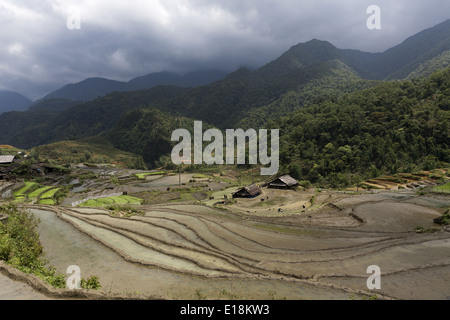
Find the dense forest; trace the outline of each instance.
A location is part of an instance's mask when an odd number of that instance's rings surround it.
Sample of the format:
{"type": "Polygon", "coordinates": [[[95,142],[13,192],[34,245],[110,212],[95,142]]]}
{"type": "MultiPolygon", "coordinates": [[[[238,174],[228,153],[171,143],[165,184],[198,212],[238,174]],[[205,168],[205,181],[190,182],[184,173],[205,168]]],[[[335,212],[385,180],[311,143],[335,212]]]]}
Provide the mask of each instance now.
{"type": "MultiPolygon", "coordinates": [[[[445,167],[450,163],[450,150],[448,144],[450,140],[450,67],[424,79],[384,82],[353,82],[354,87],[360,86],[369,88],[346,93],[339,90],[337,85],[319,99],[303,100],[307,91],[291,92],[288,99],[284,97],[259,111],[259,124],[253,128],[280,129],[280,173],[288,173],[299,180],[308,181],[318,186],[339,187],[353,185],[363,180],[381,175],[445,167]],[[295,109],[281,116],[276,112],[270,112],[270,107],[275,105],[281,110],[295,109]]],[[[172,167],[170,156],[171,149],[177,142],[170,142],[171,132],[178,128],[185,128],[193,132],[193,119],[174,116],[156,109],[136,109],[123,116],[118,124],[105,133],[105,136],[116,148],[142,155],[145,161],[151,167],[166,165],[172,167]]],[[[250,113],[249,118],[244,118],[243,123],[251,123],[256,113],[250,113]]]]}
{"type": "Polygon", "coordinates": [[[171,167],[170,156],[173,144],[171,140],[171,135],[173,131],[179,128],[184,128],[193,133],[194,120],[182,117],[176,117],[154,108],[150,109],[135,109],[125,114],[115,126],[102,135],[117,148],[129,152],[140,155],[148,166],[152,168],[163,165],[171,167]]]}
{"type": "Polygon", "coordinates": [[[369,89],[359,91],[337,98],[330,98],[318,103],[313,103],[308,106],[277,120],[270,120],[266,126],[270,128],[281,128],[280,152],[280,162],[285,170],[298,179],[305,180],[321,185],[344,186],[385,173],[410,172],[416,170],[425,170],[446,166],[450,161],[449,143],[450,139],[450,68],[434,74],[429,78],[419,80],[386,82],[369,89]]]}

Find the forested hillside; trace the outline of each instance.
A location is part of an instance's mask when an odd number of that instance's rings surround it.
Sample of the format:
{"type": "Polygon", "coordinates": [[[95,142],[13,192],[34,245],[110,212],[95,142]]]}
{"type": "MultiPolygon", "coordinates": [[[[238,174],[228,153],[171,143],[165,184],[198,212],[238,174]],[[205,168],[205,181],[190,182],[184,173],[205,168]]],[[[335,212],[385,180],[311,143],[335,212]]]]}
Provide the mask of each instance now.
{"type": "Polygon", "coordinates": [[[32,101],[20,94],[16,92],[6,91],[0,90],[0,114],[11,111],[22,111],[27,109],[32,103],[32,101]]]}
{"type": "MultiPolygon", "coordinates": [[[[147,90],[127,92],[115,92],[91,101],[77,103],[64,99],[46,100],[36,104],[26,112],[10,112],[0,115],[0,143],[25,149],[60,141],[76,140],[100,135],[117,148],[141,156],[149,167],[170,164],[169,154],[174,144],[170,139],[172,131],[179,128],[192,129],[193,120],[202,120],[205,127],[212,126],[222,129],[281,129],[281,171],[290,173],[296,178],[323,185],[343,186],[383,173],[435,168],[449,163],[449,111],[450,99],[449,84],[450,19],[440,24],[412,36],[399,45],[382,53],[367,53],[355,50],[338,49],[329,42],[313,40],[293,46],[278,58],[254,71],[242,68],[211,84],[193,88],[160,86],[147,90]],[[408,80],[386,81],[399,78],[408,80]]],[[[155,74],[135,79],[133,86],[147,85],[162,77],[172,78],[171,74],[155,74]]],[[[188,75],[189,81],[205,79],[217,76],[217,72],[188,75]]]]}
{"type": "Polygon", "coordinates": [[[60,141],[79,139],[97,135],[112,128],[125,113],[136,108],[149,108],[159,106],[161,102],[186,92],[187,89],[172,87],[157,87],[149,90],[137,91],[132,93],[118,92],[110,94],[105,97],[73,106],[73,102],[65,100],[51,100],[53,106],[49,108],[48,101],[42,102],[43,106],[32,108],[26,112],[13,112],[0,115],[0,133],[1,141],[6,144],[11,144],[24,149],[60,141]],[[62,111],[56,114],[53,110],[59,107],[62,111]]]}
{"type": "Polygon", "coordinates": [[[281,128],[280,161],[284,170],[301,180],[308,180],[313,183],[335,186],[344,186],[385,173],[410,172],[414,170],[425,170],[448,165],[450,158],[449,142],[450,138],[450,67],[433,75],[428,79],[382,83],[372,88],[352,93],[339,98],[331,98],[308,106],[275,121],[271,119],[266,127],[281,128]]]}
{"type": "Polygon", "coordinates": [[[192,72],[182,75],[165,71],[152,73],[132,79],[127,82],[118,81],[102,78],[90,78],[74,84],[68,84],[57,90],[43,97],[40,101],[55,99],[63,99],[81,102],[89,101],[104,96],[113,92],[120,92],[146,90],[159,86],[195,87],[212,83],[225,77],[226,73],[221,72],[214,70],[205,70],[192,72]]]}
{"type": "Polygon", "coordinates": [[[172,116],[157,109],[154,108],[150,109],[135,109],[125,114],[116,125],[105,133],[104,137],[110,141],[116,148],[136,154],[141,155],[144,161],[151,167],[170,164],[170,155],[173,145],[171,141],[171,136],[173,131],[180,128],[184,128],[192,132],[194,120],[182,117],[178,117],[172,116]],[[159,159],[165,156],[165,159],[159,159]]]}

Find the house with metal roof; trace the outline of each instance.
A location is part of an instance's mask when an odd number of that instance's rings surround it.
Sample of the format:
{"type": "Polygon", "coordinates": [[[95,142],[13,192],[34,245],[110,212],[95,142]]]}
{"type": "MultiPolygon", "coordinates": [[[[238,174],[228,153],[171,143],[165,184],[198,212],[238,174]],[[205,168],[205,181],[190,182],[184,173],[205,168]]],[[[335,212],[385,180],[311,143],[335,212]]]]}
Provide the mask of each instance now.
{"type": "Polygon", "coordinates": [[[0,155],[0,165],[5,164],[9,164],[13,163],[15,156],[11,155],[0,155]]]}

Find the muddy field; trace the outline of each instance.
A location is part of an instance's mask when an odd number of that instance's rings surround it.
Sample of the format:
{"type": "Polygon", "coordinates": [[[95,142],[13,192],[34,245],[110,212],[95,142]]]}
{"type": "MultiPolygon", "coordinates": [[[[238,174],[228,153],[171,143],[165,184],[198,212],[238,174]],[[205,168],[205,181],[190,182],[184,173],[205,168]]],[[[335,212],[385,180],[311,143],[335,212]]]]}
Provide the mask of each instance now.
{"type": "MultiPolygon", "coordinates": [[[[61,206],[53,206],[22,204],[40,220],[39,233],[48,261],[59,272],[65,274],[69,265],[79,265],[84,279],[96,274],[100,280],[102,294],[135,297],[172,299],[336,299],[340,300],[377,298],[382,299],[450,299],[450,231],[432,222],[443,213],[450,207],[450,198],[446,195],[427,193],[422,194],[414,190],[382,190],[360,193],[323,190],[282,190],[262,188],[262,194],[250,199],[233,199],[232,194],[237,188],[230,177],[208,176],[191,174],[173,175],[149,175],[144,179],[130,178],[135,172],[101,171],[99,177],[80,184],[61,206]],[[122,192],[144,198],[146,205],[139,206],[143,213],[129,218],[121,218],[102,208],[71,207],[70,203],[83,197],[122,192]],[[381,289],[369,290],[367,267],[377,265],[381,271],[381,289]],[[111,184],[110,174],[119,177],[121,184],[111,184]],[[422,233],[415,232],[419,225],[422,233]]],[[[7,278],[0,274],[0,297],[15,299],[42,299],[48,298],[19,282],[7,278]]]]}
{"type": "MultiPolygon", "coordinates": [[[[145,215],[125,219],[113,217],[101,209],[87,208],[45,207],[28,209],[41,219],[40,230],[41,240],[50,263],[64,274],[69,265],[79,265],[83,277],[98,274],[103,292],[159,297],[169,299],[359,299],[371,297],[402,299],[450,299],[450,231],[433,224],[433,219],[441,215],[450,202],[447,196],[419,196],[410,191],[355,195],[323,192],[317,199],[321,204],[325,198],[327,205],[306,208],[288,207],[283,214],[271,206],[251,210],[258,199],[249,200],[246,204],[237,203],[227,210],[189,204],[153,205],[144,208],[145,215]],[[381,290],[369,290],[366,283],[369,276],[366,272],[372,264],[381,268],[381,290]],[[419,225],[434,232],[416,233],[415,228],[419,225]]],[[[296,205],[311,196],[305,193],[303,198],[295,201],[296,205]]]]}

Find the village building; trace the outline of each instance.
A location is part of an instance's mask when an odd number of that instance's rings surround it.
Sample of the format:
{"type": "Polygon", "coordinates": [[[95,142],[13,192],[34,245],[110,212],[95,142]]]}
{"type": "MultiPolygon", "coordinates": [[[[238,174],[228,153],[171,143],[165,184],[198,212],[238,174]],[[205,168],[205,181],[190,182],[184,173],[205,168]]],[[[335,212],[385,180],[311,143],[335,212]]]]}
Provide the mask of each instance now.
{"type": "Polygon", "coordinates": [[[288,175],[283,175],[268,183],[268,187],[270,188],[285,189],[294,189],[298,187],[299,186],[299,182],[290,176],[288,175]]]}
{"type": "Polygon", "coordinates": [[[252,198],[257,196],[261,194],[262,193],[261,189],[257,186],[253,184],[252,185],[244,187],[233,193],[233,198],[252,198]]]}
{"type": "Polygon", "coordinates": [[[0,155],[0,165],[8,165],[13,163],[15,156],[11,155],[0,155]]]}
{"type": "Polygon", "coordinates": [[[15,156],[11,155],[0,155],[0,180],[6,180],[10,178],[10,172],[19,165],[17,164],[19,163],[14,163],[15,161],[15,156]]]}

